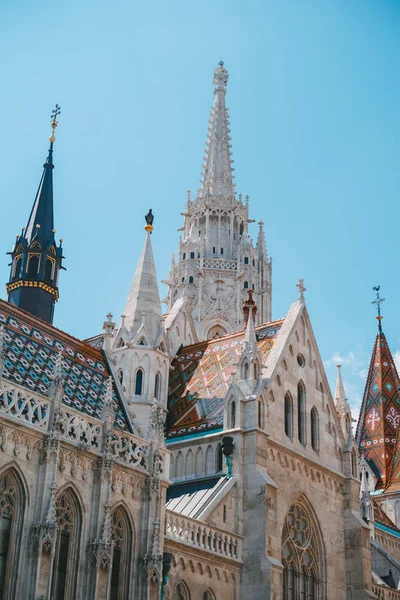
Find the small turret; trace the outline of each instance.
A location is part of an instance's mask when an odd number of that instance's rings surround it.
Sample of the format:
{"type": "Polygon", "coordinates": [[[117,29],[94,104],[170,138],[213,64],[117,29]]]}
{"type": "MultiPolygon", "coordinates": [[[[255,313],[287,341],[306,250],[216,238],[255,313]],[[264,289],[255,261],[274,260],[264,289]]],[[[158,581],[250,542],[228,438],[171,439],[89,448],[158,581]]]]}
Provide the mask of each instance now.
{"type": "Polygon", "coordinates": [[[13,250],[9,253],[12,259],[10,277],[7,285],[8,301],[12,304],[51,324],[53,320],[54,308],[59,296],[58,285],[58,278],[59,272],[62,268],[62,242],[57,246],[55,240],[53,197],[53,146],[55,139],[54,133],[58,124],[57,118],[60,113],[60,108],[57,104],[51,116],[52,133],[50,139],[50,147],[39,186],[27,225],[17,237],[13,250]]]}

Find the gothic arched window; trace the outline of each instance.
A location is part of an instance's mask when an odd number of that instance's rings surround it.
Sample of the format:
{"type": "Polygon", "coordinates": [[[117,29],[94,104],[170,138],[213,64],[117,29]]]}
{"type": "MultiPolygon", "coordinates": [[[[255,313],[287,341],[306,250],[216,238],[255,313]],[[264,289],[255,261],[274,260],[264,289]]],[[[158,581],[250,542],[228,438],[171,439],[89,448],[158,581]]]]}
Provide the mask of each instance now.
{"type": "Polygon", "coordinates": [[[248,379],[249,377],[249,364],[246,362],[243,367],[243,379],[248,379]]]}
{"type": "Polygon", "coordinates": [[[161,385],[161,377],[160,373],[157,373],[155,377],[154,396],[158,401],[160,399],[161,385]]]}
{"type": "Polygon", "coordinates": [[[193,276],[190,276],[189,279],[189,284],[193,284],[194,283],[194,279],[193,276]]]}
{"type": "Polygon", "coordinates": [[[122,369],[119,369],[117,373],[117,377],[120,384],[121,386],[123,382],[123,373],[122,369]]]}
{"type": "Polygon", "coordinates": [[[50,259],[46,259],[45,268],[45,279],[50,280],[54,279],[53,278],[53,269],[54,261],[50,259]]]}
{"type": "Polygon", "coordinates": [[[244,281],[244,289],[248,289],[249,285],[248,281],[244,281]]]}
{"type": "Polygon", "coordinates": [[[289,392],[286,392],[284,400],[284,407],[285,415],[284,413],[285,431],[286,435],[292,440],[293,434],[293,405],[292,398],[289,392]]]}
{"type": "Polygon", "coordinates": [[[129,588],[131,559],[132,535],[130,524],[125,512],[120,506],[111,514],[111,535],[114,542],[113,558],[111,575],[110,596],[110,600],[125,600],[128,598],[129,588]]]}
{"type": "Polygon", "coordinates": [[[176,594],[174,596],[174,600],[191,600],[190,594],[187,586],[185,582],[180,582],[182,583],[179,583],[176,590],[176,594]]]}
{"type": "Polygon", "coordinates": [[[236,426],[236,404],[234,400],[232,400],[230,406],[230,428],[235,428],[236,426]]]}
{"type": "Polygon", "coordinates": [[[318,527],[306,504],[299,500],[290,507],[285,520],[282,537],[282,562],[284,567],[283,578],[283,600],[313,600],[320,599],[324,589],[320,585],[323,578],[324,560],[322,543],[318,527]]]}
{"type": "Polygon", "coordinates": [[[184,465],[183,455],[181,451],[179,451],[176,458],[175,469],[175,478],[179,480],[183,477],[183,473],[184,465]]]}
{"type": "Polygon", "coordinates": [[[80,539],[80,513],[76,497],[71,489],[67,489],[56,499],[56,515],[55,519],[56,529],[56,538],[53,568],[51,598],[55,600],[62,600],[76,597],[76,574],[78,570],[78,566],[80,539]]]}
{"type": "Polygon", "coordinates": [[[15,590],[21,541],[21,534],[24,514],[25,500],[23,489],[18,476],[13,469],[9,469],[0,478],[0,597],[2,600],[7,592],[7,598],[11,598],[15,597],[15,590]]]}
{"type": "Polygon", "coordinates": [[[311,411],[311,443],[312,447],[315,451],[319,451],[319,419],[318,412],[315,406],[314,406],[311,411]]]}
{"type": "Polygon", "coordinates": [[[40,255],[38,254],[31,254],[29,256],[27,270],[27,274],[30,275],[35,275],[37,274],[39,269],[40,255]]]}
{"type": "Polygon", "coordinates": [[[302,444],[306,444],[306,434],[305,411],[305,391],[304,384],[300,381],[297,387],[297,394],[298,416],[298,439],[302,444]]]}
{"type": "Polygon", "coordinates": [[[190,259],[195,259],[195,254],[196,253],[192,252],[190,254],[190,259]]]}
{"type": "Polygon", "coordinates": [[[22,256],[18,256],[15,260],[14,267],[14,271],[13,276],[14,278],[18,278],[20,276],[22,263],[22,256]]]}
{"type": "Polygon", "coordinates": [[[144,376],[143,369],[139,368],[136,373],[135,386],[135,395],[142,395],[143,391],[143,380],[144,376]]]}

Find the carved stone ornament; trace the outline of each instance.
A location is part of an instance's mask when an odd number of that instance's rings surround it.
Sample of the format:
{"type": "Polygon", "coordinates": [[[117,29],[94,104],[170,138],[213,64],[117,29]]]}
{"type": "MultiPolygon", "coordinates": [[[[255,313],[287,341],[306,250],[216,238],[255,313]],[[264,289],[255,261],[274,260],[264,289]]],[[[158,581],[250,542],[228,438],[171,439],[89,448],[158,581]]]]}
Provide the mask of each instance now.
{"type": "Polygon", "coordinates": [[[163,559],[162,555],[145,555],[142,560],[147,579],[152,583],[159,583],[162,579],[162,575],[163,559]]]}
{"type": "Polygon", "coordinates": [[[57,532],[55,523],[50,523],[43,521],[33,525],[33,539],[35,547],[39,554],[43,552],[50,553],[55,545],[56,537],[57,532]]]}
{"type": "Polygon", "coordinates": [[[112,565],[113,554],[114,546],[114,541],[111,539],[107,540],[94,540],[89,543],[89,550],[92,555],[93,563],[97,570],[102,569],[110,569],[112,565]]]}
{"type": "Polygon", "coordinates": [[[44,449],[46,460],[50,460],[51,457],[57,457],[59,452],[60,444],[59,433],[52,431],[49,435],[44,442],[44,449]]]}

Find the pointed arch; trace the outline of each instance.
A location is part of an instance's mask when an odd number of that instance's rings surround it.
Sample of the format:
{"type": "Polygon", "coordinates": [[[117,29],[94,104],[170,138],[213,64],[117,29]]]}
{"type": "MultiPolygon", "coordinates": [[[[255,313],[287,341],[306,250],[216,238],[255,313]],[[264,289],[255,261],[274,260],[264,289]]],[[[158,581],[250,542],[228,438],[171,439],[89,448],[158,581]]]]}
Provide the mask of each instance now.
{"type": "Polygon", "coordinates": [[[189,589],[187,585],[184,581],[181,581],[177,586],[175,593],[173,597],[174,600],[191,600],[189,589]]]}
{"type": "Polygon", "coordinates": [[[158,372],[157,372],[155,377],[154,392],[154,398],[158,400],[160,400],[161,390],[161,382],[162,384],[161,374],[158,372]]]}
{"type": "Polygon", "coordinates": [[[287,436],[291,439],[293,438],[293,404],[292,397],[290,392],[286,392],[284,400],[284,414],[285,432],[287,436]]]}
{"type": "Polygon", "coordinates": [[[306,600],[326,599],[326,555],[320,526],[313,509],[307,498],[302,493],[291,505],[286,515],[282,533],[282,562],[284,567],[283,576],[283,600],[306,600]]]}
{"type": "Polygon", "coordinates": [[[211,445],[210,444],[207,448],[206,452],[205,465],[205,474],[208,475],[214,473],[214,453],[213,449],[211,445]]]}
{"type": "Polygon", "coordinates": [[[7,591],[7,597],[11,598],[15,597],[19,562],[24,515],[26,510],[27,502],[26,486],[24,480],[19,473],[20,469],[16,469],[14,466],[8,465],[2,472],[0,476],[0,596],[2,599],[7,591]]]}
{"type": "Polygon", "coordinates": [[[297,386],[297,391],[298,427],[298,438],[300,442],[304,445],[306,444],[306,396],[304,383],[300,380],[297,386]]]}
{"type": "Polygon", "coordinates": [[[72,598],[76,596],[77,578],[79,560],[80,542],[82,526],[82,516],[81,505],[76,492],[71,485],[67,485],[65,488],[60,490],[56,498],[55,509],[56,537],[52,576],[51,597],[57,600],[67,598],[72,598]]]}
{"type": "Polygon", "coordinates": [[[202,597],[202,600],[216,600],[216,597],[214,593],[211,589],[212,588],[208,588],[204,593],[202,597]]]}
{"type": "Polygon", "coordinates": [[[236,403],[234,398],[231,398],[230,402],[229,403],[229,419],[228,428],[232,429],[236,427],[237,422],[236,407],[236,403]]]}
{"type": "Polygon", "coordinates": [[[133,530],[128,512],[122,502],[113,509],[111,516],[111,536],[114,542],[113,560],[111,569],[110,596],[110,600],[127,600],[129,596],[129,583],[132,579],[131,571],[133,542],[133,530]]]}
{"type": "Polygon", "coordinates": [[[317,408],[314,406],[312,407],[310,416],[311,420],[311,444],[314,451],[318,452],[320,448],[320,444],[319,423],[319,418],[317,408]]]}
{"type": "Polygon", "coordinates": [[[39,270],[40,260],[40,255],[38,254],[29,254],[28,259],[27,270],[27,274],[30,275],[37,275],[39,270]]]}
{"type": "Polygon", "coordinates": [[[353,448],[351,452],[351,473],[353,477],[357,478],[358,477],[357,470],[358,472],[357,463],[357,457],[356,450],[353,448]]]}
{"type": "Polygon", "coordinates": [[[196,452],[195,459],[195,476],[199,476],[203,475],[204,469],[204,455],[203,451],[201,447],[199,447],[196,452]]]}
{"type": "Polygon", "coordinates": [[[194,470],[194,457],[193,453],[191,449],[189,449],[186,455],[185,460],[185,477],[189,477],[193,476],[194,470]]]}
{"type": "Polygon", "coordinates": [[[179,451],[176,458],[175,469],[175,478],[179,480],[183,477],[184,467],[184,462],[183,455],[181,451],[179,451]]]}
{"type": "Polygon", "coordinates": [[[144,374],[143,368],[139,367],[136,372],[135,379],[135,395],[139,395],[139,396],[143,394],[144,374]]]}

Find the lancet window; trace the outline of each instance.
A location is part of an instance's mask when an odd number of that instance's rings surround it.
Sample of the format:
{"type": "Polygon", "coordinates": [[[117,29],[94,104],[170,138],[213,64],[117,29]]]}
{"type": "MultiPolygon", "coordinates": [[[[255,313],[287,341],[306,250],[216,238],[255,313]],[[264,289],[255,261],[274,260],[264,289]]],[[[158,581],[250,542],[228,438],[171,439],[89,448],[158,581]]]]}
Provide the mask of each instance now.
{"type": "Polygon", "coordinates": [[[314,406],[311,411],[311,444],[314,451],[319,451],[319,419],[318,412],[315,406],[314,406]]]}
{"type": "Polygon", "coordinates": [[[22,487],[13,471],[9,470],[0,477],[0,600],[6,597],[14,597],[20,547],[24,505],[24,499],[22,491],[22,487]]]}
{"type": "Polygon", "coordinates": [[[55,600],[73,600],[76,596],[76,575],[78,568],[79,551],[80,541],[80,513],[77,502],[72,490],[66,489],[58,498],[56,502],[56,514],[55,521],[57,530],[53,567],[51,598],[55,600]]]}
{"type": "Polygon", "coordinates": [[[285,432],[288,437],[292,439],[293,435],[293,405],[292,398],[289,392],[285,393],[284,405],[284,409],[285,413],[284,416],[285,428],[285,432]]]}
{"type": "Polygon", "coordinates": [[[283,600],[321,600],[323,596],[323,587],[321,583],[323,576],[322,570],[324,562],[322,554],[322,546],[315,522],[306,506],[301,501],[297,501],[289,509],[285,521],[282,538],[282,562],[284,567],[283,576],[283,600]]]}
{"type": "Polygon", "coordinates": [[[161,377],[160,373],[157,373],[155,377],[154,396],[158,401],[160,399],[161,385],[161,377]]]}
{"type": "Polygon", "coordinates": [[[38,254],[33,254],[29,256],[27,271],[28,275],[35,275],[37,274],[39,269],[40,255],[38,254]]]}
{"type": "Polygon", "coordinates": [[[142,395],[143,391],[143,369],[139,368],[136,373],[135,386],[135,395],[142,395]]]}
{"type": "Polygon", "coordinates": [[[305,401],[306,403],[305,394],[305,389],[303,384],[300,380],[297,387],[297,393],[298,415],[298,439],[302,444],[306,444],[306,429],[305,414],[306,410],[305,401]]]}
{"type": "Polygon", "coordinates": [[[111,527],[112,537],[114,544],[113,558],[111,576],[111,581],[110,600],[127,600],[129,591],[129,582],[132,578],[130,576],[131,557],[132,539],[131,528],[125,512],[122,508],[118,507],[112,514],[111,519],[111,527]]]}

